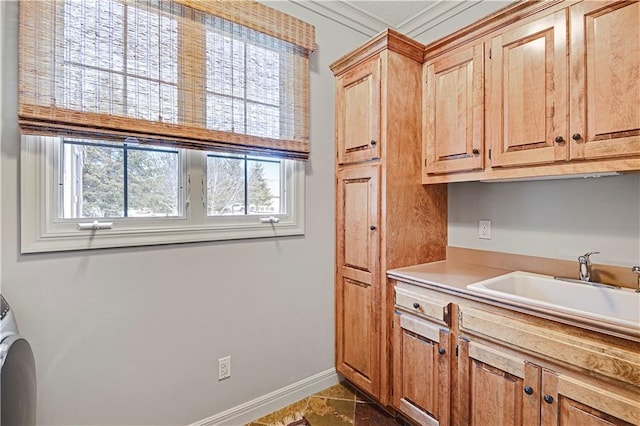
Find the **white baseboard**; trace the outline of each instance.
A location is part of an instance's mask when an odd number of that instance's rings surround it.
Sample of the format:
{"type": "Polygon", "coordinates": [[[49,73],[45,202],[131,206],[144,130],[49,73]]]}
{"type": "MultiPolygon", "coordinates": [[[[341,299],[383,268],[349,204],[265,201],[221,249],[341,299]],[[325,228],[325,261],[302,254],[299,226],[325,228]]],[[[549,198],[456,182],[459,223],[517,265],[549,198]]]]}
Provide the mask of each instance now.
{"type": "Polygon", "coordinates": [[[277,390],[207,418],[191,424],[190,426],[215,426],[219,425],[240,426],[285,407],[290,404],[305,398],[338,383],[339,379],[334,367],[329,369],[277,390]]]}

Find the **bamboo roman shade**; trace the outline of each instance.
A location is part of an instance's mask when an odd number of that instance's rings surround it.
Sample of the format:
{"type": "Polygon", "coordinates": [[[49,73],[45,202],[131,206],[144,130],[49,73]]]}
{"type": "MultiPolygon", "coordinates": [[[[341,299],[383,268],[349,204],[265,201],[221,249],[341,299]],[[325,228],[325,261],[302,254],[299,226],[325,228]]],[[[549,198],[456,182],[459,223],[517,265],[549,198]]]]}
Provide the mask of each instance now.
{"type": "Polygon", "coordinates": [[[115,140],[134,138],[138,141],[188,148],[229,151],[307,160],[309,152],[308,102],[309,98],[309,55],[315,46],[314,26],[251,0],[22,0],[20,4],[19,65],[19,124],[24,134],[68,136],[115,140]]]}

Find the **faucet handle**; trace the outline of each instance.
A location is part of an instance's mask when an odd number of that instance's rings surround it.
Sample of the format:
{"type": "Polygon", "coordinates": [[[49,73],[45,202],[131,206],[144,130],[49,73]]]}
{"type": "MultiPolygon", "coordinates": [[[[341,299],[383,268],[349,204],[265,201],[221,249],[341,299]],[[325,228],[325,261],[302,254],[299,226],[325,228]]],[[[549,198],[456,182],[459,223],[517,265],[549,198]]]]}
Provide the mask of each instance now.
{"type": "Polygon", "coordinates": [[[599,254],[601,252],[593,251],[594,252],[589,252],[583,255],[578,257],[579,267],[579,277],[580,281],[587,281],[587,282],[591,281],[591,267],[590,256],[595,254],[599,254]]]}
{"type": "Polygon", "coordinates": [[[582,257],[586,259],[588,261],[590,256],[596,254],[600,254],[600,252],[598,251],[591,251],[593,252],[589,252],[579,257],[582,257]]]}
{"type": "Polygon", "coordinates": [[[639,274],[640,274],[640,266],[633,266],[632,268],[632,272],[639,274]]]}

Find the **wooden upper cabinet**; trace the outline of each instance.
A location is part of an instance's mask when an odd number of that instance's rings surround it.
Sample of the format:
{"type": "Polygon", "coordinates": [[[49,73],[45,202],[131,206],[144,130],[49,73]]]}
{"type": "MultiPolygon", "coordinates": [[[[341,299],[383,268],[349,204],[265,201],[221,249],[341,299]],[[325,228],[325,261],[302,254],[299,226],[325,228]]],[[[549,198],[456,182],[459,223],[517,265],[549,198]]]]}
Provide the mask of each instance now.
{"type": "Polygon", "coordinates": [[[423,153],[425,160],[425,173],[442,173],[483,169],[484,96],[483,43],[470,46],[466,46],[426,62],[424,68],[423,89],[424,93],[423,100],[423,153]]]}
{"type": "Polygon", "coordinates": [[[567,11],[564,9],[524,25],[517,25],[492,38],[489,64],[490,88],[488,95],[488,138],[492,144],[491,166],[505,166],[549,163],[568,159],[567,129],[568,125],[567,84],[567,11]]]}
{"type": "Polygon", "coordinates": [[[380,98],[381,91],[380,74],[381,63],[379,55],[347,72],[338,78],[336,98],[336,140],[338,163],[345,164],[368,160],[380,157],[380,113],[381,109],[380,98]]]}
{"type": "Polygon", "coordinates": [[[571,73],[571,126],[571,159],[593,159],[623,156],[640,155],[640,2],[616,1],[586,1],[570,6],[571,41],[570,49],[571,73]]]}

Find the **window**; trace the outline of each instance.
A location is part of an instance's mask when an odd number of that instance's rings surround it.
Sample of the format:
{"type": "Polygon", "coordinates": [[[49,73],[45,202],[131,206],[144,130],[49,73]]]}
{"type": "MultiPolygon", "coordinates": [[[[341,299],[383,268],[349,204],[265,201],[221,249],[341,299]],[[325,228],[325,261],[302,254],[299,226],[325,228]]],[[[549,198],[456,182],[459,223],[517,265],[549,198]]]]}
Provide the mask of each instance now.
{"type": "Polygon", "coordinates": [[[308,120],[308,59],[315,46],[313,26],[251,0],[227,2],[194,2],[182,0],[50,0],[21,3],[19,51],[19,123],[23,134],[22,179],[22,252],[29,252],[303,234],[304,230],[304,162],[309,153],[308,120]]]}
{"type": "Polygon", "coordinates": [[[282,204],[281,186],[283,169],[281,161],[265,158],[242,156],[233,156],[211,153],[207,154],[207,215],[214,216],[248,214],[280,214],[284,212],[285,208],[282,204]]]}
{"type": "Polygon", "coordinates": [[[126,143],[101,142],[64,138],[24,136],[21,162],[22,253],[36,252],[263,237],[304,234],[304,164],[300,161],[172,148],[126,143]]]}
{"type": "Polygon", "coordinates": [[[58,218],[64,219],[85,218],[169,217],[177,217],[182,215],[182,207],[179,202],[182,186],[179,164],[181,153],[177,150],[165,149],[126,143],[122,144],[65,139],[61,142],[62,147],[57,176],[59,176],[57,201],[59,201],[58,218]]]}

